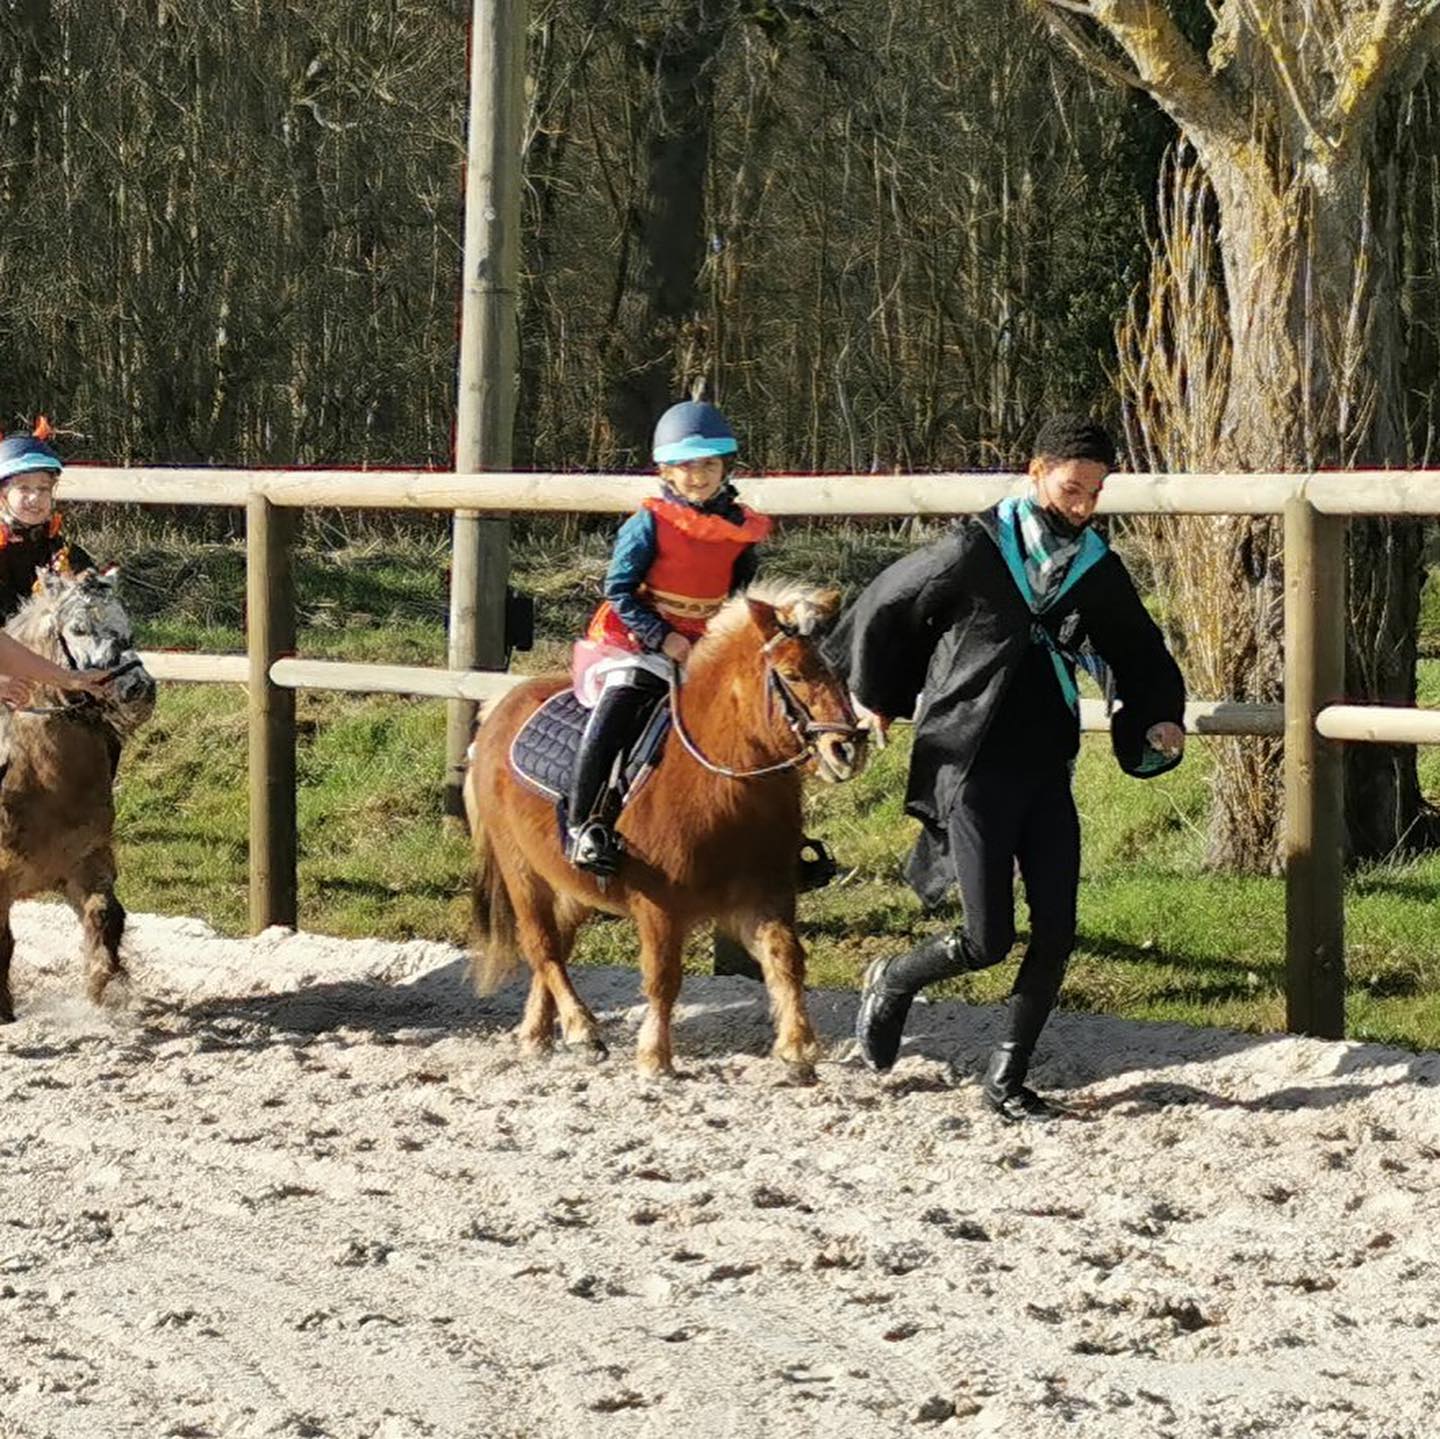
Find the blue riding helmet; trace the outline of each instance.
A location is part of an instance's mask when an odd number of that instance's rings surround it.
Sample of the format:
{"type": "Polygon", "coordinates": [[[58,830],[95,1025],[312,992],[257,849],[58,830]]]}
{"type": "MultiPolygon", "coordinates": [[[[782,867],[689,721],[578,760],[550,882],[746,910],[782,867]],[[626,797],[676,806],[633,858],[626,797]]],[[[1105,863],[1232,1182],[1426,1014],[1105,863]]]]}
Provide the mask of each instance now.
{"type": "Polygon", "coordinates": [[[718,408],[703,401],[688,401],[673,405],[661,416],[655,428],[653,444],[653,460],[659,464],[672,464],[694,459],[731,455],[738,451],[738,443],[728,422],[718,408]]]}
{"type": "Polygon", "coordinates": [[[31,435],[13,435],[0,441],[0,487],[4,486],[14,476],[27,471],[44,470],[59,473],[64,465],[51,447],[43,440],[31,435]]]}

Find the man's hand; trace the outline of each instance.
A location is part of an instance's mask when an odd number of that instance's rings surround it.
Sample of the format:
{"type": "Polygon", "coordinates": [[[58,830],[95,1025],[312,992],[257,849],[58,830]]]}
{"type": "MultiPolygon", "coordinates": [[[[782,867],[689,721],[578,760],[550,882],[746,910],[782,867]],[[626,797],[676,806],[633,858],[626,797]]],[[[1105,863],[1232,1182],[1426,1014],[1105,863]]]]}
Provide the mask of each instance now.
{"type": "Polygon", "coordinates": [[[677,663],[683,665],[689,656],[692,646],[690,641],[680,633],[672,630],[664,638],[661,648],[662,652],[677,663]]]}
{"type": "Polygon", "coordinates": [[[87,694],[98,699],[106,697],[108,690],[114,679],[114,670],[75,670],[69,671],[59,687],[68,692],[87,694]]]}
{"type": "Polygon", "coordinates": [[[889,717],[869,709],[852,695],[852,705],[860,728],[865,731],[873,743],[877,752],[882,751],[888,743],[888,730],[892,722],[889,717]]]}
{"type": "Polygon", "coordinates": [[[1182,754],[1185,746],[1185,734],[1181,727],[1171,722],[1162,722],[1150,727],[1146,734],[1146,741],[1150,747],[1167,758],[1182,754]]]}

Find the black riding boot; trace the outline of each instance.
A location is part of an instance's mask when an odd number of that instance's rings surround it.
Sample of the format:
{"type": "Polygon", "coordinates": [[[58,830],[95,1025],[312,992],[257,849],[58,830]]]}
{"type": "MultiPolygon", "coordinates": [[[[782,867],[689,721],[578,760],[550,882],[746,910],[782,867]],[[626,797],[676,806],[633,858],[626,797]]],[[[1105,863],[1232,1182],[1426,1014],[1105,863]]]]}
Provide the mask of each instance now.
{"type": "Polygon", "coordinates": [[[856,1035],[862,1055],[869,1067],[879,1071],[889,1070],[896,1061],[906,1018],[915,995],[926,986],[974,968],[968,961],[963,935],[952,932],[933,936],[904,954],[877,959],[866,970],[856,1020],[856,1035]]]}
{"type": "Polygon", "coordinates": [[[1010,1040],[996,1046],[990,1057],[983,1083],[983,1095],[989,1106],[1006,1122],[1013,1123],[1054,1118],[1058,1112],[1056,1108],[1024,1084],[1031,1057],[1031,1050],[1010,1040]]]}
{"type": "Polygon", "coordinates": [[[623,854],[623,844],[603,810],[606,789],[619,756],[633,740],[657,692],[650,685],[626,684],[607,688],[601,694],[587,722],[576,759],[566,811],[568,837],[567,856],[576,867],[600,875],[614,875],[623,854]]]}

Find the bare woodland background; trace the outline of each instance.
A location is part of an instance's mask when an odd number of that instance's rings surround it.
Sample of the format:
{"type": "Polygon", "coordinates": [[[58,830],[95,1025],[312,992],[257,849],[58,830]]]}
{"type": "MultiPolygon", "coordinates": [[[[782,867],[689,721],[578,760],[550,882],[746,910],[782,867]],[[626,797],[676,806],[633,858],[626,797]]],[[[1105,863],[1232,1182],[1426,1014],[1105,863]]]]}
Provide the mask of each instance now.
{"type": "MultiPolygon", "coordinates": [[[[1143,213],[1168,127],[1152,107],[1081,76],[1028,19],[1002,3],[648,4],[545,0],[533,6],[519,465],[563,468],[640,464],[656,407],[704,374],[744,431],[746,462],[765,469],[944,467],[1006,463],[1040,407],[1103,398],[1112,321],[1140,270],[1143,213]]],[[[47,406],[75,433],[68,451],[124,462],[448,464],[451,452],[468,7],[462,0],[79,3],[19,0],[0,11],[4,72],[0,174],[0,413],[12,421],[47,406]]]]}
{"type": "MultiPolygon", "coordinates": [[[[978,468],[1015,465],[1042,414],[1058,405],[1093,409],[1125,427],[1141,468],[1428,462],[1436,432],[1440,136],[1424,6],[1173,0],[1162,24],[1136,28],[1131,0],[1052,10],[993,0],[532,0],[517,467],[574,468],[642,466],[655,412],[702,377],[742,430],[746,465],[772,471],[978,468]]],[[[451,459],[468,0],[11,0],[0,15],[0,416],[8,427],[46,409],[62,426],[68,456],[124,463],[441,465],[451,459]]],[[[1149,534],[1154,583],[1193,616],[1194,556],[1206,552],[1209,629],[1177,634],[1197,691],[1272,700],[1278,684],[1278,553],[1272,526],[1149,534]]],[[[1420,550],[1415,527],[1357,527],[1352,673],[1364,694],[1412,699],[1420,550]]],[[[1215,859],[1261,868],[1274,856],[1273,757],[1253,745],[1222,769],[1215,859]]],[[[1354,778],[1357,850],[1377,854],[1423,834],[1412,756],[1370,750],[1354,778]]]]}

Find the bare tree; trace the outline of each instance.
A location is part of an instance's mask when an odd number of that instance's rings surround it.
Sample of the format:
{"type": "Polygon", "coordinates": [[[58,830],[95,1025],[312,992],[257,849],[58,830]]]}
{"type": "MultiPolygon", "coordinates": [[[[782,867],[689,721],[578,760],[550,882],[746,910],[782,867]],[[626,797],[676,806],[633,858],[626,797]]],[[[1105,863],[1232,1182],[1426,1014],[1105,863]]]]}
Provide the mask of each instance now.
{"type": "MultiPolygon", "coordinates": [[[[1440,12],[1433,0],[1301,0],[1284,6],[1261,0],[1219,0],[1208,22],[1186,33],[1179,12],[1151,0],[1038,0],[1057,35],[1091,70],[1151,95],[1181,129],[1210,187],[1228,330],[1226,401],[1216,440],[1216,463],[1239,468],[1282,469],[1352,464],[1399,465],[1412,453],[1404,401],[1406,322],[1401,310],[1395,182],[1384,142],[1435,50],[1440,12]]],[[[1414,700],[1421,533],[1405,522],[1367,521],[1351,526],[1349,685],[1356,696],[1395,704],[1414,700]]],[[[1383,854],[1411,840],[1421,807],[1413,751],[1354,748],[1347,771],[1352,845],[1358,855],[1383,854]]],[[[1254,639],[1230,692],[1257,699],[1277,689],[1280,669],[1276,623],[1280,554],[1275,525],[1261,522],[1234,532],[1235,575],[1253,591],[1254,639]]],[[[1228,810],[1216,858],[1247,866],[1274,847],[1274,816],[1228,810]]]]}

